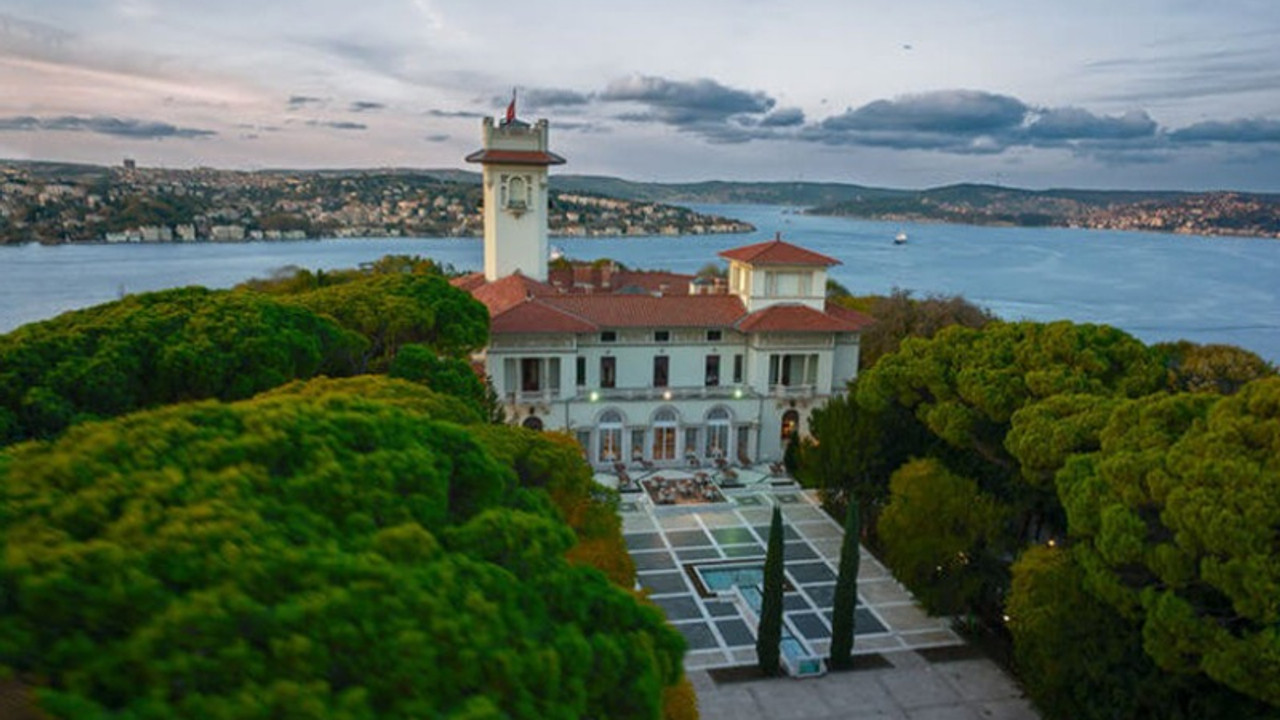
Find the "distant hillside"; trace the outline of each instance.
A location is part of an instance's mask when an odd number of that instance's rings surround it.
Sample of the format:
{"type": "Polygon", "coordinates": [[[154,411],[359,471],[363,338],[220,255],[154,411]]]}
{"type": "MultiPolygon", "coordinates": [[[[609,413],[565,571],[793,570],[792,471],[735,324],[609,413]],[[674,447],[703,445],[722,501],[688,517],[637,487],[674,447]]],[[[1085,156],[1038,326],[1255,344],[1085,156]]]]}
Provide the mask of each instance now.
{"type": "MultiPolygon", "coordinates": [[[[980,225],[1061,226],[1206,234],[1280,237],[1280,194],[1225,192],[1199,193],[1171,191],[1053,189],[1040,191],[981,184],[960,184],[922,190],[891,189],[832,182],[755,182],[709,181],[689,183],[638,182],[609,176],[552,174],[551,187],[556,193],[608,197],[640,203],[687,204],[761,204],[805,207],[809,213],[906,222],[943,222],[980,225]]],[[[264,170],[258,175],[307,181],[326,180],[377,179],[374,184],[413,186],[436,183],[475,187],[480,183],[481,173],[460,169],[376,168],[372,169],[264,170]]],[[[120,170],[77,163],[5,162],[40,181],[74,180],[84,184],[98,177],[108,179],[120,170]]],[[[699,219],[685,218],[651,227],[645,223],[625,223],[617,227],[617,232],[680,232],[705,222],[699,219]]],[[[252,174],[202,169],[187,171],[198,175],[243,178],[252,174]]],[[[455,223],[447,234],[473,233],[474,227],[455,223]]],[[[735,231],[717,219],[715,232],[735,231]]]]}
{"type": "Polygon", "coordinates": [[[895,221],[927,221],[982,225],[1045,226],[1073,226],[1100,229],[1142,230],[1193,234],[1280,237],[1280,195],[1227,192],[1196,193],[1169,191],[1108,191],[1061,189],[1034,191],[988,185],[964,184],[878,197],[869,196],[813,207],[809,213],[895,221]]]}
{"type": "Polygon", "coordinates": [[[708,181],[692,183],[658,183],[638,182],[603,176],[569,175],[552,175],[552,185],[561,189],[597,193],[639,200],[662,202],[789,205],[809,207],[869,198],[888,198],[909,194],[909,191],[867,187],[853,184],[808,182],[750,182],[708,181]]]}

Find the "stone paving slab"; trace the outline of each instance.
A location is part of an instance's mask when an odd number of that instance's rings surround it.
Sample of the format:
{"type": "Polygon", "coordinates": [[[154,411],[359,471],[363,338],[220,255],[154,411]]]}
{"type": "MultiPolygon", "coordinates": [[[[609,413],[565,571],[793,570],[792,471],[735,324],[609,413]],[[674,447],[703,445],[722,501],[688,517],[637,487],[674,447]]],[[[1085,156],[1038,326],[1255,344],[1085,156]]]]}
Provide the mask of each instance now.
{"type": "Polygon", "coordinates": [[[699,698],[699,712],[703,719],[761,720],[779,718],[794,720],[821,720],[887,718],[908,720],[1035,720],[1039,716],[1017,687],[990,660],[982,659],[930,664],[911,651],[888,654],[892,667],[829,674],[816,679],[798,680],[782,678],[718,684],[703,670],[688,673],[699,698]]]}

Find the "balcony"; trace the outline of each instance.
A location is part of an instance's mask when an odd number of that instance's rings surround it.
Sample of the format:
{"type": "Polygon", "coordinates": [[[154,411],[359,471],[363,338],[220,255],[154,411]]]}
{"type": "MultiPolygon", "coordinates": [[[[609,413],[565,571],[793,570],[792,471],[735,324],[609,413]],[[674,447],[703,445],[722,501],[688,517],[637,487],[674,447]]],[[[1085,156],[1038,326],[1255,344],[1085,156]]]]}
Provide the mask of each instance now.
{"type": "Polygon", "coordinates": [[[694,387],[599,388],[592,390],[580,389],[574,400],[598,402],[621,401],[665,401],[715,399],[729,400],[760,397],[751,388],[744,386],[715,386],[709,387],[699,386],[694,387]]]}
{"type": "Polygon", "coordinates": [[[507,392],[504,398],[505,402],[509,404],[548,404],[561,399],[561,393],[559,389],[547,389],[536,391],[527,391],[507,392]]]}
{"type": "Polygon", "coordinates": [[[811,384],[799,385],[788,385],[778,384],[770,387],[770,395],[775,397],[790,398],[812,398],[817,394],[817,390],[816,386],[811,384]]]}

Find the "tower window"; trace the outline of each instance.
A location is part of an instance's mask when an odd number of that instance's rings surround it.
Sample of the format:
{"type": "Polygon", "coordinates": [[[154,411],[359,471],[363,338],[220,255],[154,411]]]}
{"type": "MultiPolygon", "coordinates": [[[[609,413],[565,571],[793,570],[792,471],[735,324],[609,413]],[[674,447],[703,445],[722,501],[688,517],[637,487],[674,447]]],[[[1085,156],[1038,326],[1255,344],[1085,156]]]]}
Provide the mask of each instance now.
{"type": "Polygon", "coordinates": [[[612,343],[617,341],[617,335],[616,331],[603,331],[600,335],[600,342],[605,343],[612,343]]]}
{"type": "Polygon", "coordinates": [[[660,343],[665,343],[670,341],[670,331],[666,330],[658,330],[654,332],[654,341],[660,343]]]}
{"type": "Polygon", "coordinates": [[[709,342],[719,342],[722,338],[722,330],[708,330],[706,333],[706,340],[709,342]]]}

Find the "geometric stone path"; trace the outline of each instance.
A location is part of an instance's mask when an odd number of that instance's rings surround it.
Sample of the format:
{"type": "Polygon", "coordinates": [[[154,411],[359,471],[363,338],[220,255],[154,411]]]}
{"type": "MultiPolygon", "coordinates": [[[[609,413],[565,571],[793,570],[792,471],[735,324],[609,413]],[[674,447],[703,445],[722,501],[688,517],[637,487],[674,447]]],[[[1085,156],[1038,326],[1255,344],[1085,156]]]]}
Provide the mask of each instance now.
{"type": "MultiPolygon", "coordinates": [[[[684,666],[697,691],[701,718],[832,720],[836,718],[890,718],[975,720],[979,718],[1031,719],[1039,717],[1016,684],[994,663],[980,656],[933,663],[916,651],[965,645],[945,618],[929,618],[906,589],[864,548],[860,564],[856,654],[880,654],[890,667],[833,673],[813,679],[784,678],[717,683],[707,670],[755,664],[754,636],[735,607],[702,589],[695,566],[762,563],[773,506],[779,506],[783,514],[788,590],[783,609],[792,626],[816,654],[826,656],[830,643],[831,605],[843,529],[819,508],[816,494],[793,487],[773,487],[762,473],[757,483],[724,492],[727,502],[696,506],[655,506],[642,495],[624,494],[620,506],[624,537],[637,569],[637,579],[689,643],[684,666]]],[[[596,479],[607,486],[612,478],[605,474],[596,479]]],[[[662,473],[678,479],[679,471],[662,473]]]]}
{"type": "MultiPolygon", "coordinates": [[[[725,492],[727,502],[695,506],[655,506],[639,495],[624,495],[621,511],[624,538],[635,563],[638,581],[667,615],[669,622],[686,637],[689,650],[684,661],[687,670],[754,664],[754,636],[734,604],[708,594],[699,585],[696,567],[763,563],[773,505],[783,508],[785,570],[791,589],[784,598],[784,612],[791,625],[817,655],[827,654],[831,635],[831,611],[843,529],[819,508],[815,496],[793,486],[776,488],[766,484],[725,492]]],[[[864,548],[860,565],[856,653],[881,653],[964,644],[945,619],[928,617],[904,588],[864,548]]]]}

